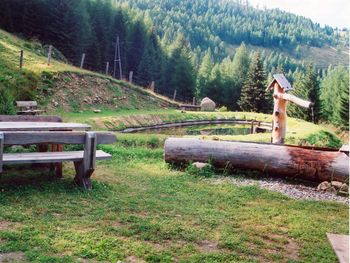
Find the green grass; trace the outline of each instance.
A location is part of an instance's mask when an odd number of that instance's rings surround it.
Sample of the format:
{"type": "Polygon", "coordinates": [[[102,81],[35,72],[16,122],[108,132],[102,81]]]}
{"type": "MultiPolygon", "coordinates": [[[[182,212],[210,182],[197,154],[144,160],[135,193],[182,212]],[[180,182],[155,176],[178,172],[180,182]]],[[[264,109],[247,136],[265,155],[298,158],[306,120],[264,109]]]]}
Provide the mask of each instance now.
{"type": "Polygon", "coordinates": [[[257,186],[235,186],[225,180],[218,180],[222,175],[208,170],[204,178],[190,170],[183,171],[169,167],[163,162],[163,150],[156,146],[161,146],[162,136],[155,138],[139,135],[122,135],[122,139],[115,145],[103,146],[102,149],[113,154],[113,160],[98,163],[97,170],[93,176],[93,192],[83,192],[72,184],[73,168],[69,165],[65,166],[65,180],[52,181],[50,175],[45,172],[33,172],[11,169],[0,178],[0,253],[24,251],[27,261],[40,262],[76,262],[80,259],[113,262],[120,260],[132,260],[153,262],[338,262],[326,238],[327,232],[343,234],[348,233],[348,206],[330,202],[298,201],[292,200],[280,194],[261,189],[257,186]]]}

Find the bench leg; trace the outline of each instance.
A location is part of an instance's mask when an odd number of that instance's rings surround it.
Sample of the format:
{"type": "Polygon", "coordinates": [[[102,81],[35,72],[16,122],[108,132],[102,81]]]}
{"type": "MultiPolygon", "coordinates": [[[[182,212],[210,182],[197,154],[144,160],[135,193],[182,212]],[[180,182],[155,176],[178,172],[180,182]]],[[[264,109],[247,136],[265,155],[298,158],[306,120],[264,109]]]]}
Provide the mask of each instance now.
{"type": "Polygon", "coordinates": [[[92,185],[90,177],[94,171],[95,170],[89,170],[84,172],[84,166],[83,162],[74,162],[75,169],[76,173],[74,180],[74,184],[75,182],[77,185],[82,187],[87,190],[91,190],[92,189],[92,185]]]}
{"type": "MultiPolygon", "coordinates": [[[[54,164],[55,177],[58,179],[64,178],[63,177],[63,167],[62,163],[57,163],[59,164],[54,164]]],[[[51,147],[51,152],[62,152],[63,150],[63,145],[56,144],[52,144],[51,147]]]]}

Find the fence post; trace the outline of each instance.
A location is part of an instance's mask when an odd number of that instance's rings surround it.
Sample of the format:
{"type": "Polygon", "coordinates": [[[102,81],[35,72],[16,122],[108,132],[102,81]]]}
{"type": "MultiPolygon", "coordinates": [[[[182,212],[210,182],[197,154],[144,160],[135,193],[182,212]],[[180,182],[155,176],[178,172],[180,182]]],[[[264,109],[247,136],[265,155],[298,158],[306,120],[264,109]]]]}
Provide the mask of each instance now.
{"type": "Polygon", "coordinates": [[[107,62],[106,65],[105,74],[108,75],[109,73],[109,62],[107,62]]]}
{"type": "Polygon", "coordinates": [[[150,88],[152,92],[153,91],[154,93],[155,87],[155,81],[152,81],[151,84],[150,88]]]}
{"type": "Polygon", "coordinates": [[[129,74],[129,83],[131,83],[132,85],[133,81],[133,71],[130,71],[129,74]]]}
{"type": "Polygon", "coordinates": [[[20,52],[20,69],[24,68],[23,67],[23,62],[24,52],[22,49],[20,52]]]}
{"type": "Polygon", "coordinates": [[[175,101],[176,100],[177,90],[174,91],[173,100],[175,101]]]}
{"type": "Polygon", "coordinates": [[[52,45],[49,45],[48,56],[48,63],[47,61],[48,65],[49,66],[50,66],[52,53],[52,45]]]}
{"type": "Polygon", "coordinates": [[[193,105],[196,105],[196,99],[197,98],[193,97],[193,103],[192,101],[193,105]]]}
{"type": "Polygon", "coordinates": [[[82,56],[81,60],[80,69],[83,69],[85,58],[85,53],[83,53],[82,56]]]}

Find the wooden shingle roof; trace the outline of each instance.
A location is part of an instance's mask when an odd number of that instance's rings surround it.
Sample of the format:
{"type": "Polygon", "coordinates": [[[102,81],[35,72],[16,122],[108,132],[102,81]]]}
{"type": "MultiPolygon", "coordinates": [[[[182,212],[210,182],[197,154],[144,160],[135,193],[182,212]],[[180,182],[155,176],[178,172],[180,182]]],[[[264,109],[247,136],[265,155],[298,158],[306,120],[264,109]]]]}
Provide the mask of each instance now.
{"type": "Polygon", "coordinates": [[[274,82],[276,81],[280,86],[282,88],[286,91],[292,90],[293,89],[291,85],[284,75],[282,74],[275,74],[274,73],[272,82],[268,85],[267,89],[272,89],[273,87],[274,82]]]}

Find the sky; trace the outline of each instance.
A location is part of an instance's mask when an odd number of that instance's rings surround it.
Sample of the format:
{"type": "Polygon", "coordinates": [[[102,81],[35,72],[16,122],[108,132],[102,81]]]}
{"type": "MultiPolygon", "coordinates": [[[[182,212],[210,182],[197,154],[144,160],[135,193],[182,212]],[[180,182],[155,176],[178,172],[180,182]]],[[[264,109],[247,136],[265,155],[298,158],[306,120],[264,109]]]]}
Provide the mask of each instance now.
{"type": "Polygon", "coordinates": [[[343,28],[345,27],[350,28],[350,0],[248,0],[249,3],[254,6],[259,5],[259,8],[263,8],[265,6],[268,8],[276,8],[293,13],[304,16],[311,19],[315,22],[320,23],[322,27],[326,24],[334,27],[343,28]]]}

